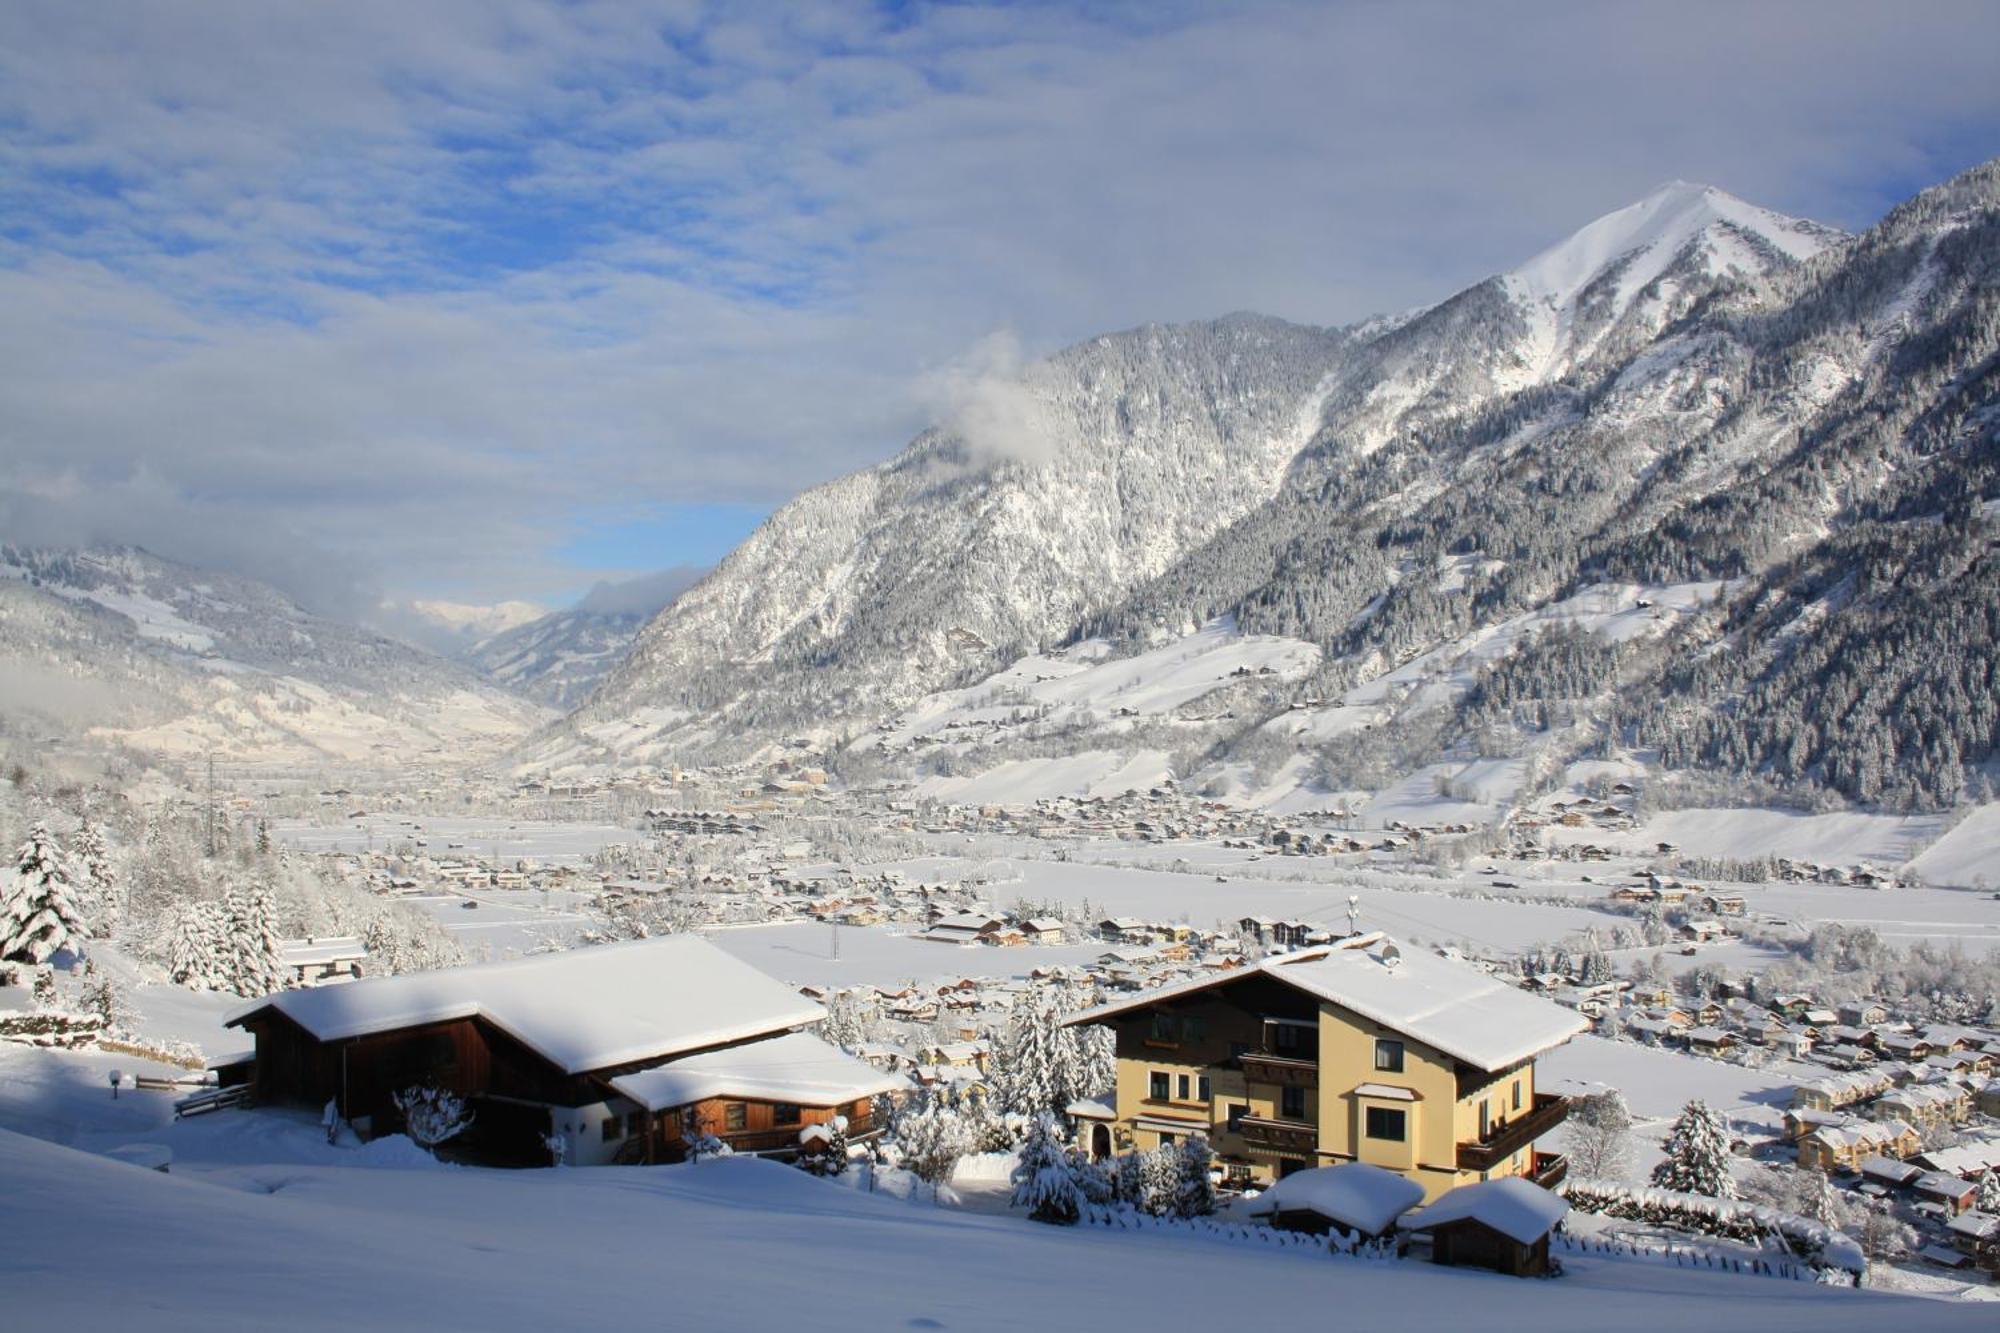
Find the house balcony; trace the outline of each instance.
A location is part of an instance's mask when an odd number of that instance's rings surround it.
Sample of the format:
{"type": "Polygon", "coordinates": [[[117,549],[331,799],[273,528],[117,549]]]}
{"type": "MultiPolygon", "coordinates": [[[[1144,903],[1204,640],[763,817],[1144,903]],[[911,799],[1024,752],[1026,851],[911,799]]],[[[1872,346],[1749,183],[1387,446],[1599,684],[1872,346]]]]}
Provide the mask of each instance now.
{"type": "Polygon", "coordinates": [[[1318,1066],[1315,1060],[1278,1055],[1262,1051],[1244,1053],[1238,1059],[1245,1081],[1287,1087],[1317,1088],[1318,1084],[1318,1066]]]}
{"type": "Polygon", "coordinates": [[[1317,1149],[1317,1127],[1309,1123],[1248,1116],[1242,1116],[1236,1122],[1237,1131],[1245,1147],[1250,1150],[1289,1156],[1311,1156],[1317,1149]]]}
{"type": "Polygon", "coordinates": [[[1527,1178],[1542,1188],[1553,1191],[1566,1179],[1568,1168],[1567,1159],[1564,1155],[1535,1152],[1531,1171],[1527,1178]]]}
{"type": "Polygon", "coordinates": [[[1463,1142],[1457,1145],[1456,1164],[1460,1170],[1487,1171],[1560,1125],[1567,1117],[1568,1099],[1550,1094],[1537,1094],[1530,1109],[1514,1118],[1493,1125],[1484,1137],[1475,1142],[1463,1142]]]}

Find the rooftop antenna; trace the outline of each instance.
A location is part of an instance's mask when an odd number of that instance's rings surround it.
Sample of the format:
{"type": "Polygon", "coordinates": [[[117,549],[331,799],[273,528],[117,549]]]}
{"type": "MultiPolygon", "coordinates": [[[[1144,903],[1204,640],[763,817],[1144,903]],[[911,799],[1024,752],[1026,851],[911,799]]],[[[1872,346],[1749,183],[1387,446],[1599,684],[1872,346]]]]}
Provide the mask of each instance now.
{"type": "Polygon", "coordinates": [[[1359,934],[1358,921],[1360,910],[1358,894],[1349,894],[1348,899],[1347,915],[1350,935],[1359,934]]]}

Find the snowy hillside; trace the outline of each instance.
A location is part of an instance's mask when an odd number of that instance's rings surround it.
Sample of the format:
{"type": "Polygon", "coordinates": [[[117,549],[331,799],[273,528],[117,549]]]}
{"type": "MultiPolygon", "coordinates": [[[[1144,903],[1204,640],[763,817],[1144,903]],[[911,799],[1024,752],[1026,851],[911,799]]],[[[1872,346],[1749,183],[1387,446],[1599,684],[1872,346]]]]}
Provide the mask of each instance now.
{"type": "Polygon", "coordinates": [[[551,708],[576,706],[629,651],[646,620],[640,614],[575,608],[548,614],[485,639],[465,653],[464,661],[494,683],[551,708]]]}
{"type": "Polygon", "coordinates": [[[264,584],[175,564],[137,549],[60,551],[0,549],[0,656],[11,684],[0,711],[0,725],[21,734],[89,737],[160,755],[188,757],[212,752],[277,764],[332,760],[360,765],[393,765],[420,758],[457,760],[486,754],[515,740],[545,717],[536,707],[490,686],[466,669],[367,631],[310,615],[264,584]]]}
{"type": "Polygon", "coordinates": [[[732,1330],[782,1328],[810,1309],[813,1326],[830,1330],[1116,1328],[1176,1323],[1224,1326],[1240,1318],[1246,1288],[1275,1320],[1312,1322],[1335,1300],[1347,1321],[1409,1329],[1459,1329],[1480,1311],[1503,1310],[1514,1323],[1663,1330],[1755,1327],[1765,1333],[1837,1333],[1913,1324],[1940,1330],[1990,1327],[1991,1309],[1566,1253],[1562,1280],[1537,1282],[1415,1263],[1384,1264],[1150,1232],[1074,1231],[859,1192],[778,1164],[743,1158],[672,1168],[554,1171],[455,1170],[382,1151],[314,1147],[315,1126],[300,1120],[293,1136],[227,1140],[209,1133],[207,1154],[181,1153],[169,1175],[0,1130],[0,1173],[11,1210],[36,1222],[12,1235],[0,1258],[9,1314],[23,1328],[88,1328],[141,1313],[149,1329],[267,1329],[276,1310],[288,1329],[351,1328],[357,1320],[401,1328],[558,1328],[629,1323],[634,1310],[659,1309],[671,1325],[732,1330]]]}

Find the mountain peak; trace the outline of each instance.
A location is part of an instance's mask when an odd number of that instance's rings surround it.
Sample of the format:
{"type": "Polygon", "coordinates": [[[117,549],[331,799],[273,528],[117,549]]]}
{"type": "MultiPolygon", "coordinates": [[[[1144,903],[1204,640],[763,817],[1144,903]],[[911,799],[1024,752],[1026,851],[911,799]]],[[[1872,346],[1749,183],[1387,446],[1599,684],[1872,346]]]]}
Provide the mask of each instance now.
{"type": "Polygon", "coordinates": [[[1790,262],[1811,258],[1840,236],[1838,231],[1750,204],[1712,185],[1671,179],[1632,204],[1602,216],[1503,277],[1515,297],[1560,309],[1570,307],[1581,293],[1614,267],[1622,267],[1616,303],[1621,308],[1671,266],[1694,243],[1705,242],[1707,268],[1712,274],[1767,268],[1769,256],[1752,253],[1760,244],[1790,262]],[[1733,245],[1725,243],[1726,232],[1741,238],[1733,245]]]}

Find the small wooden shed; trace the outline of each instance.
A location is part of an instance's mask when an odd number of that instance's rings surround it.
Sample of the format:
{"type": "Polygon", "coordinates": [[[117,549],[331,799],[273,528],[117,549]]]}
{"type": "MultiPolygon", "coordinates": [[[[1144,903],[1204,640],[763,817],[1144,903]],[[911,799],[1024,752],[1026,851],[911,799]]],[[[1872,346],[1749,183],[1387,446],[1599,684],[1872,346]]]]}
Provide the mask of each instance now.
{"type": "Polygon", "coordinates": [[[1448,1192],[1405,1223],[1406,1230],[1431,1235],[1433,1261],[1446,1265],[1480,1267],[1517,1276],[1541,1276],[1550,1273],[1549,1237],[1569,1208],[1565,1200],[1521,1177],[1512,1177],[1463,1185],[1448,1192]]]}

